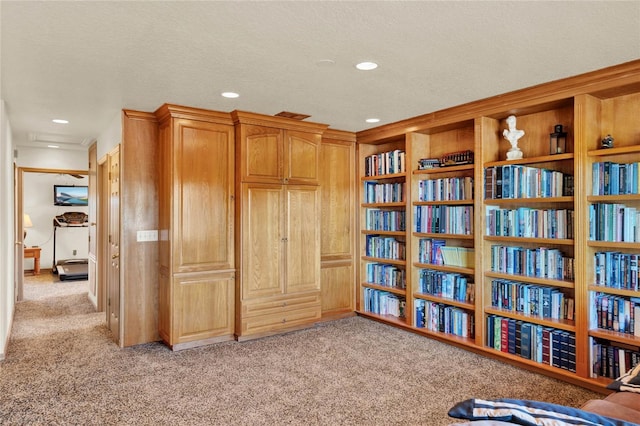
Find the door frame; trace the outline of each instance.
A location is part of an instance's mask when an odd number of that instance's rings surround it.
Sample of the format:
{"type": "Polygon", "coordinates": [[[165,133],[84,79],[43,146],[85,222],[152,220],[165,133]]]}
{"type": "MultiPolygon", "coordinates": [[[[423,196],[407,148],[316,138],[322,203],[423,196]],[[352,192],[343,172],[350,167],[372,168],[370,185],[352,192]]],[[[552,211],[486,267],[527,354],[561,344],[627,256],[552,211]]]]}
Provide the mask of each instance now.
{"type": "MultiPolygon", "coordinates": [[[[31,173],[69,174],[88,175],[88,170],[53,169],[26,167],[17,167],[16,172],[16,179],[17,183],[16,192],[16,215],[15,219],[16,233],[16,267],[15,274],[16,290],[15,288],[16,301],[21,301],[24,297],[24,275],[23,254],[19,249],[24,250],[24,242],[23,233],[18,231],[23,228],[24,201],[24,173],[31,173]]],[[[98,283],[99,288],[102,284],[98,283]]]]}

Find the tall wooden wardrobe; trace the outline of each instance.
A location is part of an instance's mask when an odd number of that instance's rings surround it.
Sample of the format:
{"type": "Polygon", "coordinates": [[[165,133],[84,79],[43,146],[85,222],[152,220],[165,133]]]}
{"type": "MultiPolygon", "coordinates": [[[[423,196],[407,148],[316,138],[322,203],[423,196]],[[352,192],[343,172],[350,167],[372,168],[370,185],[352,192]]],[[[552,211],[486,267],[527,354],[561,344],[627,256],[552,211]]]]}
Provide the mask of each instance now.
{"type": "Polygon", "coordinates": [[[234,285],[235,276],[234,243],[234,127],[229,114],[172,105],[164,105],[155,112],[159,122],[160,172],[159,199],[159,268],[158,321],[161,338],[174,350],[234,339],[234,285]]]}
{"type": "Polygon", "coordinates": [[[232,115],[236,128],[236,200],[237,222],[236,235],[238,276],[236,288],[236,336],[239,341],[309,326],[321,318],[320,284],[320,152],[322,135],[327,125],[312,123],[233,110],[232,115]]]}

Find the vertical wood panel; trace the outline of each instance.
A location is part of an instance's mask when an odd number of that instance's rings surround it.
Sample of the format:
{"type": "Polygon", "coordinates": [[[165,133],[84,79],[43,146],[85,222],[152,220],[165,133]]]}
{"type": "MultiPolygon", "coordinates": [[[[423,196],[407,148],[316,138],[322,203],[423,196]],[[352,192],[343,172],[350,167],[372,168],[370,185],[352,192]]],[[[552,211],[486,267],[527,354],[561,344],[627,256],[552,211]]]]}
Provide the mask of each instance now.
{"type": "Polygon", "coordinates": [[[121,149],[121,170],[122,184],[121,195],[122,215],[121,258],[123,298],[123,347],[159,340],[158,325],[158,242],[137,242],[137,230],[158,230],[158,124],[155,115],[126,110],[123,114],[123,139],[121,149]]]}

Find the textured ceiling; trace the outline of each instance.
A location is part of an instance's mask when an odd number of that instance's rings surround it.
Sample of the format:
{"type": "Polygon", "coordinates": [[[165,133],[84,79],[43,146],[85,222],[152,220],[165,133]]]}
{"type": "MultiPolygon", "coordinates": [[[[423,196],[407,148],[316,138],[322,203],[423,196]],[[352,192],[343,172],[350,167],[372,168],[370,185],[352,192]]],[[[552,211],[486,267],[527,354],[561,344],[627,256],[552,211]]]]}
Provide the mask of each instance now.
{"type": "Polygon", "coordinates": [[[1,87],[16,145],[44,146],[42,141],[55,139],[74,144],[90,141],[102,132],[122,108],[153,111],[165,102],[222,111],[243,110],[272,115],[284,110],[311,115],[308,121],[325,123],[336,129],[358,131],[482,98],[640,58],[640,1],[512,1],[508,2],[418,1],[406,2],[292,1],[232,2],[210,1],[70,2],[0,1],[1,28],[1,87]],[[369,59],[380,64],[377,70],[366,72],[355,70],[354,63],[369,59]],[[222,91],[236,91],[242,96],[231,100],[220,97],[222,91]],[[53,125],[52,118],[67,118],[69,125],[53,125]],[[380,117],[380,124],[366,124],[365,118],[380,117]],[[318,65],[328,58],[334,65],[318,65]]]}

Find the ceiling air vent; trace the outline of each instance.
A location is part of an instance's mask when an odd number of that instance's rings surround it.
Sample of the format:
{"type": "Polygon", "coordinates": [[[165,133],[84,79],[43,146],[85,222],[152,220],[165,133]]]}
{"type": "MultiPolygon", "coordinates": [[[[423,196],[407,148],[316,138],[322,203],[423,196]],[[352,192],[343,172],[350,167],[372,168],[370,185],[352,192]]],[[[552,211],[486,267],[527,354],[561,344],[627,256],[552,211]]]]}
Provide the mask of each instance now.
{"type": "Polygon", "coordinates": [[[310,117],[310,115],[300,114],[291,112],[283,111],[281,112],[275,115],[275,116],[293,119],[296,120],[303,120],[310,117]]]}

